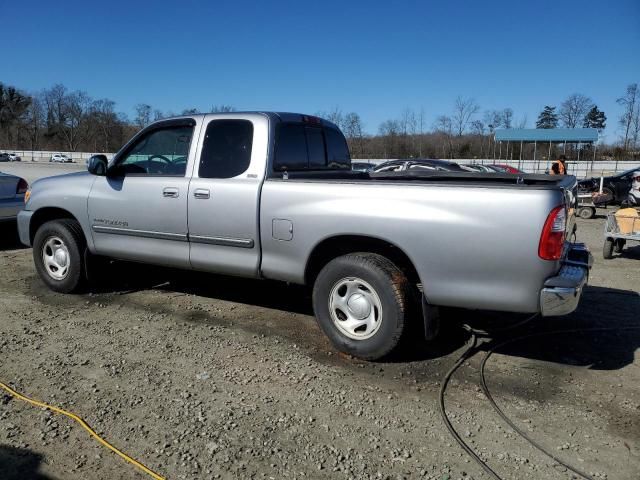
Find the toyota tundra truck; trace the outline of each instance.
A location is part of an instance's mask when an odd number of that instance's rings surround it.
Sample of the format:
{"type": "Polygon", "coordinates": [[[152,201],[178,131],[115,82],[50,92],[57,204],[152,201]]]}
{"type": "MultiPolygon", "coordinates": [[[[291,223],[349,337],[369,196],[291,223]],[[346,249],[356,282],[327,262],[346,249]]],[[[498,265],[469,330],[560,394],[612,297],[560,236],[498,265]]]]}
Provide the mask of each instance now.
{"type": "Polygon", "coordinates": [[[92,274],[93,258],[104,257],[244,277],[275,280],[312,286],[312,303],[319,326],[339,351],[373,361],[391,353],[413,325],[428,337],[434,337],[438,307],[564,315],[576,309],[593,258],[584,245],[569,242],[575,232],[576,179],[572,176],[453,172],[418,170],[373,173],[353,171],[346,139],[334,123],[309,115],[263,112],[186,115],[157,122],[137,133],[109,162],[102,154],[90,158],[88,171],[46,178],[33,183],[18,219],[20,240],[33,248],[35,267],[44,284],[58,293],[82,292],[92,274]]]}

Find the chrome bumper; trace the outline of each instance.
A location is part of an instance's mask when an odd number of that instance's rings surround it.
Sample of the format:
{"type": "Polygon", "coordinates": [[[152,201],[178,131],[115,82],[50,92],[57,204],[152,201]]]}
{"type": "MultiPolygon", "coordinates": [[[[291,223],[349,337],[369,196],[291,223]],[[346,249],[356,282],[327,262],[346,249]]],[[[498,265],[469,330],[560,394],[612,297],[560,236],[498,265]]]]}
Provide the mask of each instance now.
{"type": "Polygon", "coordinates": [[[540,294],[540,309],[542,316],[561,316],[571,313],[577,308],[583,288],[587,282],[589,271],[593,263],[593,257],[584,244],[572,244],[560,270],[556,276],[547,279],[540,294]]]}

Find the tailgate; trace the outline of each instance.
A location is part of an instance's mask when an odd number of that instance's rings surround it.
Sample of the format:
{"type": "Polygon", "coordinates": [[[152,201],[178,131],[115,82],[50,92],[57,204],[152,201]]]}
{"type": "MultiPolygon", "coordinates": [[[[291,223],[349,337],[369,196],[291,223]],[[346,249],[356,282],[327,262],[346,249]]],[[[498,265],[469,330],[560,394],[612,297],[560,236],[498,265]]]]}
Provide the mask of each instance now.
{"type": "Polygon", "coordinates": [[[13,199],[16,194],[17,183],[18,179],[14,176],[4,174],[0,173],[0,199],[13,199]]]}

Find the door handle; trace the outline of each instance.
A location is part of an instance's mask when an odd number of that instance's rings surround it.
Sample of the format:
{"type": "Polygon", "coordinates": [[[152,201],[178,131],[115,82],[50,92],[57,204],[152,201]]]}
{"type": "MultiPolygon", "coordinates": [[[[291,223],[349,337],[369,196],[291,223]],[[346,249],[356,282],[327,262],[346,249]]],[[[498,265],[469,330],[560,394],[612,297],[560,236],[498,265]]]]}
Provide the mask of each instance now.
{"type": "Polygon", "coordinates": [[[167,187],[163,189],[163,196],[169,198],[178,198],[179,196],[179,192],[178,188],[171,187],[167,187]]]}
{"type": "Polygon", "coordinates": [[[205,189],[199,188],[194,190],[194,197],[197,199],[209,199],[210,197],[210,189],[205,189]]]}

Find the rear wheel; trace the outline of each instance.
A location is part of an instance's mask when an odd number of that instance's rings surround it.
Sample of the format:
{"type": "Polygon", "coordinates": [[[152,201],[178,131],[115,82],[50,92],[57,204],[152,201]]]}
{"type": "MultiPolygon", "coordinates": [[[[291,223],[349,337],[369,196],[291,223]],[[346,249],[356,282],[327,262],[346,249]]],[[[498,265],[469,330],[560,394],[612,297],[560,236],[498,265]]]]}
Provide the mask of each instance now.
{"type": "Polygon", "coordinates": [[[369,253],[355,253],[339,257],[329,262],[321,271],[315,281],[313,293],[313,304],[316,317],[320,327],[337,349],[345,353],[368,360],[377,360],[391,353],[398,344],[407,326],[410,300],[410,285],[406,277],[396,265],[381,255],[369,253]]]}
{"type": "Polygon", "coordinates": [[[594,217],[595,215],[595,208],[591,207],[581,207],[578,212],[579,217],[585,219],[590,219],[594,217]]]}
{"type": "Polygon", "coordinates": [[[603,255],[604,259],[611,259],[613,256],[614,240],[610,238],[606,238],[604,243],[603,250],[603,255]]]}
{"type": "Polygon", "coordinates": [[[84,285],[86,280],[84,260],[84,254],[86,247],[86,242],[80,226],[77,221],[70,219],[61,219],[47,222],[38,229],[34,238],[33,249],[34,262],[39,275],[46,285],[55,292],[66,293],[78,292],[84,285]]]}

